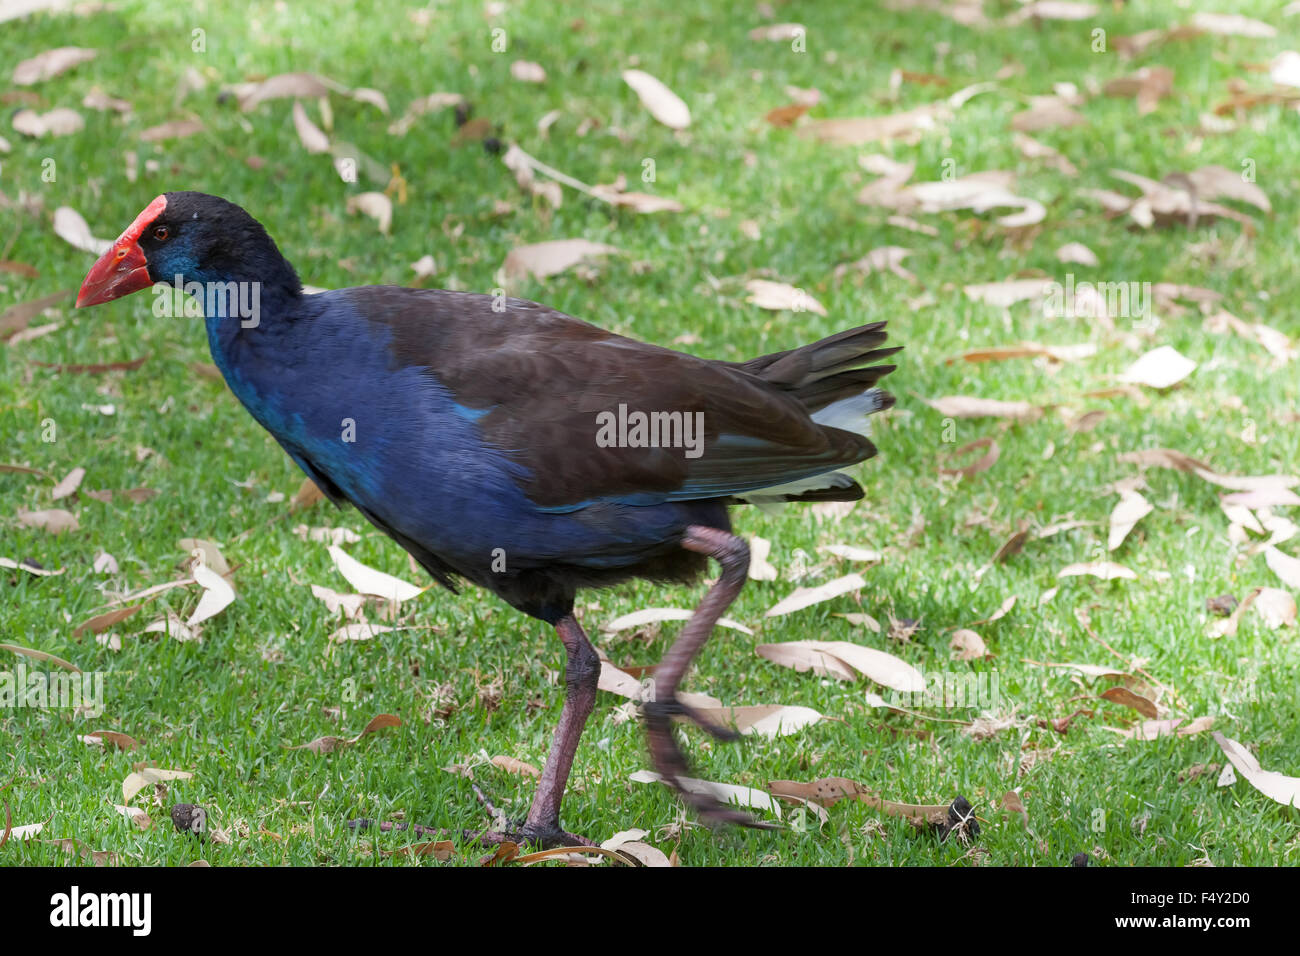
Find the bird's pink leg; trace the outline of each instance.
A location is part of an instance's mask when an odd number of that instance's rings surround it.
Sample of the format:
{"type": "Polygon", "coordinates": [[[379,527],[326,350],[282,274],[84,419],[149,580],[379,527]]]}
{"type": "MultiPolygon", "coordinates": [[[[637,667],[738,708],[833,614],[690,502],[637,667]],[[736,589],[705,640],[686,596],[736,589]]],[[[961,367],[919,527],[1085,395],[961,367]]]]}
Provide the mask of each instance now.
{"type": "Polygon", "coordinates": [[[683,548],[710,556],[719,562],[723,571],[654,672],[654,700],[642,705],[651,758],[662,778],[677,787],[681,796],[707,820],[759,827],[767,826],[741,811],[724,806],[711,796],[686,791],[679,779],[689,775],[689,765],[673,736],[672,717],[679,715],[692,719],[706,730],[723,739],[734,739],[737,735],[700,720],[699,715],[676,699],[677,690],[691,662],[708,639],[717,621],[739,594],[746,580],[749,564],[749,548],[744,540],[732,534],[711,527],[694,525],[688,528],[681,542],[683,548]]]}
{"type": "Polygon", "coordinates": [[[567,654],[565,677],[566,697],[551,749],[526,820],[520,834],[524,839],[548,845],[583,845],[591,842],[561,830],[559,820],[560,807],[578,745],[586,722],[594,706],[600,670],[600,658],[571,612],[556,622],[555,627],[565,647],[567,654]]]}

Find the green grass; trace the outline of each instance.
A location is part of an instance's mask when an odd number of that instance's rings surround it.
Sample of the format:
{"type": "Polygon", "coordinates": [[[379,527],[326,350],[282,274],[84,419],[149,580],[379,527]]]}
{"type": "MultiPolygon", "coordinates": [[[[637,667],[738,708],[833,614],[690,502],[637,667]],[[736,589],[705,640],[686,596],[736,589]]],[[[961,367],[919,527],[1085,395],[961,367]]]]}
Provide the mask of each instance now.
{"type": "MultiPolygon", "coordinates": [[[[1056,581],[1057,569],[1104,552],[1112,483],[1137,473],[1115,456],[1140,447],[1174,447],[1234,474],[1293,472],[1300,457],[1296,364],[1275,372],[1258,345],[1206,332],[1197,313],[1166,314],[1155,333],[985,306],[963,297],[961,285],[1023,275],[1198,284],[1221,292],[1230,311],[1297,336],[1297,114],[1277,105],[1251,110],[1239,132],[1193,139],[1191,131],[1240,75],[1300,40],[1275,3],[1253,5],[1284,32],[1272,41],[1207,37],[1160,46],[1132,62],[1088,49],[1093,25],[1116,36],[1170,24],[1166,3],[1106,4],[1096,23],[967,29],[930,12],[865,11],[853,0],[780,6],[778,16],[808,25],[808,53],[746,36],[760,21],[747,5],[654,2],[565,10],[538,1],[510,4],[508,52],[494,55],[481,3],[436,3],[425,26],[392,4],[217,3],[196,14],[180,5],[123,1],[87,17],[37,16],[0,26],[0,63],[68,43],[100,48],[100,58],[32,88],[42,107],[75,106],[94,84],[135,104],[130,117],[87,110],[82,134],[33,142],[8,128],[0,189],[44,206],[40,216],[3,211],[0,252],[40,270],[37,280],[0,273],[0,306],[76,287],[91,261],[54,236],[48,217],[61,204],[81,210],[97,235],[113,237],[160,191],[195,188],[236,200],[264,223],[308,283],[325,286],[410,282],[410,263],[431,252],[439,286],[488,291],[507,252],[517,244],[578,236],[621,247],[590,282],[571,272],[518,292],[627,335],[725,359],[741,359],[880,318],[906,350],[890,382],[900,404],[876,429],[881,456],[855,470],[869,497],[842,521],[822,522],[798,505],[777,518],[737,510],[738,529],[772,539],[779,569],[835,541],[884,550],[860,594],[766,621],[763,612],[797,585],[751,582],[730,613],[758,634],[717,633],[687,683],[733,704],[806,704],[833,718],[786,738],[725,747],[686,733],[699,777],[761,787],[769,780],[848,776],[900,802],[945,803],[962,793],[985,820],[980,856],[855,803],[833,806],[828,826],[769,833],[687,827],[678,843],[659,831],[682,816],[670,792],[626,779],[647,763],[637,722],[611,719],[620,700],[603,693],[578,754],[564,824],[597,839],[637,826],[686,864],[1060,865],[1084,850],[1113,865],[1298,864],[1300,817],[1245,784],[1216,788],[1217,771],[1180,783],[1180,771],[1224,758],[1210,735],[1127,743],[1106,727],[1131,726],[1133,712],[1088,698],[1102,689],[1024,660],[1142,666],[1166,686],[1163,703],[1253,747],[1265,769],[1300,774],[1296,628],[1272,632],[1251,612],[1234,638],[1205,637],[1206,597],[1280,583],[1257,556],[1238,559],[1213,487],[1171,470],[1147,472],[1152,512],[1113,558],[1138,572],[1138,582],[1056,581]],[[217,97],[221,85],[296,69],[384,91],[397,116],[415,96],[460,91],[504,138],[586,183],[628,181],[683,202],[685,213],[637,217],[570,192],[554,214],[522,196],[502,162],[475,144],[453,149],[451,112],[426,115],[401,139],[373,107],[333,96],[334,136],[399,169],[410,190],[387,238],[344,208],[348,195],[386,183],[342,184],[328,160],[299,147],[285,99],[244,114],[217,97]],[[978,742],[954,727],[865,709],[866,682],[841,685],[758,659],[755,644],[809,638],[866,642],[931,673],[996,672],[1010,729],[978,742]],[[934,239],[886,225],[887,210],[858,205],[859,155],[882,151],[917,164],[916,180],[935,180],[950,157],[959,173],[1008,168],[1049,213],[1033,241],[1012,245],[989,213],[920,215],[940,230],[934,239]],[[1139,232],[1106,217],[1082,189],[1118,188],[1112,167],[1158,178],[1214,162],[1235,170],[1249,157],[1275,209],[1250,237],[1233,221],[1139,232]],[[1009,61],[1025,66],[914,145],[825,147],[763,122],[789,84],[823,91],[813,116],[868,116],[916,106],[945,94],[909,83],[890,101],[892,68],[946,75],[953,89],[990,78],[1009,61]],[[1175,95],[1141,120],[1131,99],[1096,97],[1083,107],[1089,126],[1036,133],[1080,167],[1074,180],[1015,150],[1008,118],[1056,82],[1100,83],[1150,63],[1175,69],[1175,95]],[[1201,364],[1187,384],[1147,401],[1084,398],[1150,347],[1169,343],[1201,364]],[[1058,405],[1034,424],[958,420],[954,434],[920,398],[961,394],[1058,405]],[[1027,341],[1098,344],[1096,357],[1052,371],[1033,361],[944,364],[967,348],[1027,341]],[[680,137],[653,121],[618,76],[635,58],[691,104],[695,123],[680,137]],[[815,294],[830,315],[761,312],[745,302],[744,278],[786,280],[815,294]],[[832,268],[889,244],[911,247],[916,285],[887,274],[832,281],[832,268]],[[988,616],[1010,594],[1018,606],[980,631],[995,657],[972,665],[948,660],[948,631],[988,616]],[[937,473],[955,445],[994,434],[1003,452],[993,470],[960,481],[937,473]],[[1031,543],[1018,558],[976,575],[1022,520],[1040,526],[1069,516],[1094,524],[1031,543]],[[923,622],[906,645],[849,625],[835,614],[859,610],[923,622]],[[206,131],[156,146],[138,140],[141,129],[192,114],[206,131]],[[1061,267],[1053,251],[1068,240],[1088,244],[1101,265],[1061,267]],[[538,60],[550,76],[540,88],[510,78],[512,59],[538,60]],[[1059,412],[1108,411],[1093,432],[1072,433],[1059,412]],[[1022,788],[1029,828],[997,809],[1009,789],[1022,788]],[[1035,722],[1094,707],[1063,736],[1035,722]],[[193,68],[208,86],[174,101],[182,75],[193,68]],[[564,113],[544,142],[534,124],[552,108],[564,113]],[[140,180],[125,180],[124,152],[138,154],[140,180]],[[639,183],[643,158],[655,159],[657,182],[639,183]],[[206,53],[191,52],[193,29],[205,30],[206,53]],[[885,729],[932,728],[927,741],[885,729]],[[743,219],[759,222],[761,240],[740,233],[743,219]],[[1086,633],[1079,611],[1122,661],[1086,633]],[[43,159],[56,161],[56,181],[41,180],[43,159]]],[[[42,838],[74,837],[137,864],[412,864],[374,852],[409,843],[398,834],[357,838],[343,824],[359,815],[465,828],[486,822],[466,779],[442,769],[485,752],[542,764],[560,705],[562,654],[553,633],[482,593],[431,590],[402,609],[415,629],[335,648],[325,638],[338,624],[305,585],[347,588],[323,548],[294,536],[295,523],[344,525],[366,536],[349,550],[361,561],[414,580],[402,551],[350,510],[281,517],[301,473],[222,385],[190,367],[209,358],[198,322],[154,318],[147,294],[86,312],[57,309],[58,332],[0,351],[0,459],[61,474],[84,465],[84,489],[154,487],[159,496],[144,504],[71,499],[81,530],[56,537],[19,525],[16,510],[50,507],[48,482],[0,473],[0,555],[68,569],[58,578],[5,572],[0,582],[0,639],[49,650],[105,677],[108,711],[96,721],[58,710],[0,710],[0,769],[16,825],[48,820],[42,838]],[[106,597],[173,578],[189,535],[221,542],[240,596],[192,645],[141,632],[152,613],[122,623],[118,653],[71,633],[106,597]],[[154,829],[140,833],[111,808],[134,761],[195,772],[171,785],[154,829]],[[234,843],[197,847],[165,824],[171,802],[200,802],[234,843]],[[325,734],[352,735],[383,711],[404,722],[328,757],[284,749],[325,734]],[[139,372],[73,376],[30,364],[122,361],[150,355],[139,372]],[[145,743],[129,755],[89,748],[77,739],[92,729],[120,729],[145,743]],[[429,718],[439,686],[456,705],[445,721],[429,718]],[[91,572],[98,551],[117,557],[119,575],[91,572]],[[42,442],[43,420],[57,423],[57,442],[42,442]],[[112,417],[82,408],[114,403],[112,417]]],[[[693,605],[703,592],[635,585],[579,598],[587,629],[616,663],[652,664],[678,628],[603,637],[599,625],[637,607],[693,605]]],[[[526,811],[532,781],[482,766],[474,776],[513,816],[526,811]]],[[[63,863],[59,847],[34,841],[0,849],[0,863],[63,863]]],[[[164,594],[150,610],[191,611],[193,590],[164,594]]],[[[856,570],[816,559],[806,585],[856,570]]]]}

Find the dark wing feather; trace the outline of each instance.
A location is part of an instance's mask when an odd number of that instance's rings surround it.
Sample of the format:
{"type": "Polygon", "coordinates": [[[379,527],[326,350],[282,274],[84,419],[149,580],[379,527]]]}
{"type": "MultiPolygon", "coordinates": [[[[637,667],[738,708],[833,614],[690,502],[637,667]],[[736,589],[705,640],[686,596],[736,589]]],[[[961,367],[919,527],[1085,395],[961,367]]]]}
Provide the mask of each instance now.
{"type": "Polygon", "coordinates": [[[619,336],[532,302],[434,290],[370,287],[349,290],[349,299],[364,317],[391,329],[391,349],[396,365],[424,367],[479,424],[481,436],[527,470],[524,490],[539,507],[562,509],[603,497],[638,503],[718,497],[746,492],[829,471],[871,457],[875,447],[860,435],[817,425],[792,389],[835,372],[840,355],[863,352],[858,341],[833,350],[810,371],[799,358],[764,357],[790,378],[789,390],[765,380],[762,368],[706,360],[619,336]],[[700,457],[686,458],[682,448],[601,448],[596,441],[599,413],[616,412],[621,404],[630,411],[704,413],[704,448],[700,457]]]}

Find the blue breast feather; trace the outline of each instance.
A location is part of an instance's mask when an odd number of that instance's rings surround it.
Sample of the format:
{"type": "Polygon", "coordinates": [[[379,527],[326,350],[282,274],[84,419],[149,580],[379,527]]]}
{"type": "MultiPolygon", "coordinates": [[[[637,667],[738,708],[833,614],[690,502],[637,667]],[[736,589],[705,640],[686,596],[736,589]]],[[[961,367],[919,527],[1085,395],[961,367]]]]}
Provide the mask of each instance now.
{"type": "Polygon", "coordinates": [[[362,509],[459,568],[484,568],[497,548],[504,549],[508,566],[519,568],[558,562],[601,568],[632,565],[682,531],[689,520],[690,508],[670,502],[638,507],[615,501],[595,501],[561,513],[538,508],[520,489],[529,472],[481,439],[476,421],[484,412],[464,407],[424,368],[395,365],[386,327],[366,321],[350,304],[346,289],[304,297],[295,320],[276,322],[273,303],[263,302],[260,325],[241,329],[238,319],[206,319],[212,356],[236,396],[300,463],[310,462],[362,509]]]}

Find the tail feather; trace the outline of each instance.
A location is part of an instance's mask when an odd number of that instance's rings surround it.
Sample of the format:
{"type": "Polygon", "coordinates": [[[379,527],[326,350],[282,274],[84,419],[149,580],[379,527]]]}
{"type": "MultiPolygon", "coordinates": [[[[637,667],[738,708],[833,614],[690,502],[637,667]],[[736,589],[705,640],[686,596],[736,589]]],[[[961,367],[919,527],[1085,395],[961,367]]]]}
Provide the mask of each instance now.
{"type": "MultiPolygon", "coordinates": [[[[869,432],[868,415],[894,405],[895,397],[877,386],[880,380],[897,368],[893,364],[876,364],[902,350],[898,347],[883,347],[887,339],[884,321],[841,332],[800,348],[757,357],[739,366],[742,370],[786,391],[801,402],[815,422],[828,429],[848,431],[865,437],[869,432]]],[[[737,499],[770,510],[792,501],[853,501],[863,497],[862,487],[844,472],[835,471],[741,496],[737,499]]],[[[867,441],[868,457],[874,456],[874,447],[867,441]]]]}

